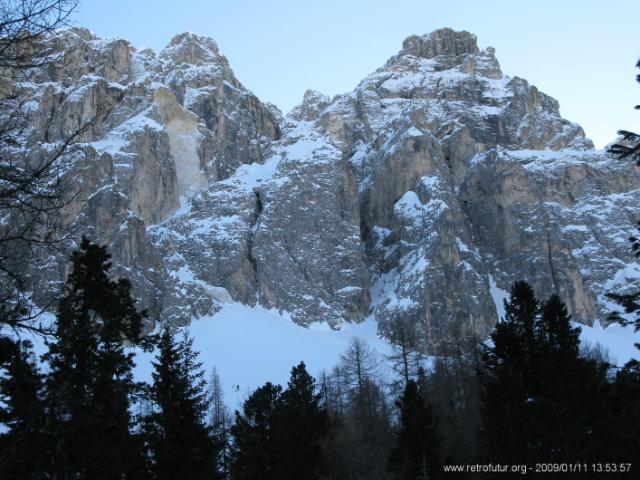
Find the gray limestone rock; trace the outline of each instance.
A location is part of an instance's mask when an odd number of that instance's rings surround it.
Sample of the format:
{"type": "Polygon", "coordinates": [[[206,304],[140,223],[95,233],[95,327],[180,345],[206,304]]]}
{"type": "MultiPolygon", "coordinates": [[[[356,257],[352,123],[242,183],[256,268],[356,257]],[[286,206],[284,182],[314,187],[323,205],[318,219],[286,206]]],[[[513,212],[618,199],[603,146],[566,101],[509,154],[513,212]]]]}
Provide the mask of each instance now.
{"type": "Polygon", "coordinates": [[[427,35],[421,36],[413,35],[404,40],[400,55],[413,55],[418,57],[431,58],[443,55],[452,56],[457,56],[467,54],[479,54],[476,36],[468,32],[458,32],[448,28],[437,30],[427,35]]]}
{"type": "MultiPolygon", "coordinates": [[[[90,121],[68,153],[71,202],[62,214],[66,223],[111,247],[116,273],[130,277],[141,304],[149,308],[154,319],[182,325],[199,316],[214,315],[222,303],[234,301],[276,309],[302,325],[323,321],[338,329],[342,321],[359,321],[371,314],[378,320],[381,333],[387,334],[398,319],[414,322],[425,349],[435,351],[454,329],[486,336],[497,320],[504,292],[518,279],[530,281],[540,296],[559,293],[577,321],[603,320],[611,306],[604,293],[620,288],[627,278],[640,278],[640,265],[631,262],[626,238],[633,225],[640,194],[640,178],[634,170],[595,150],[580,126],[560,117],[558,102],[520,78],[503,75],[493,48],[480,49],[473,34],[446,29],[405,39],[402,50],[348,93],[331,98],[310,90],[286,117],[272,105],[263,103],[239,82],[213,40],[191,34],[177,35],[160,55],[136,49],[124,40],[101,40],[86,30],[70,29],[51,36],[51,51],[64,51],[61,65],[21,88],[32,117],[29,145],[31,155],[40,155],[90,121]]],[[[46,284],[41,296],[51,298],[65,275],[66,258],[61,256],[34,268],[33,276],[46,284]]]]}

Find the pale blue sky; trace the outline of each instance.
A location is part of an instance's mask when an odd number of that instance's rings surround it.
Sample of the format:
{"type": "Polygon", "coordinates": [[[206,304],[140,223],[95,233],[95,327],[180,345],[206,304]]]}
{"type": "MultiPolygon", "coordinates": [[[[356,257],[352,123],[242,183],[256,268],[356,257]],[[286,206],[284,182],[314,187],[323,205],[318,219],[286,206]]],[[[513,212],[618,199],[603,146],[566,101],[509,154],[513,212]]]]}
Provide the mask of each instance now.
{"type": "Polygon", "coordinates": [[[604,0],[505,0],[485,1],[379,0],[227,0],[82,0],[73,20],[101,36],[126,38],[138,47],[151,47],[158,53],[177,32],[190,31],[214,38],[230,63],[240,81],[262,99],[277,104],[285,113],[298,102],[308,87],[330,95],[351,90],[363,77],[377,68],[400,49],[403,39],[412,34],[424,34],[443,26],[477,33],[480,48],[494,46],[504,74],[521,76],[560,101],[562,116],[581,124],[599,148],[613,139],[617,129],[640,130],[640,112],[632,108],[640,102],[640,84],[635,82],[635,64],[640,56],[640,0],[604,0]]]}

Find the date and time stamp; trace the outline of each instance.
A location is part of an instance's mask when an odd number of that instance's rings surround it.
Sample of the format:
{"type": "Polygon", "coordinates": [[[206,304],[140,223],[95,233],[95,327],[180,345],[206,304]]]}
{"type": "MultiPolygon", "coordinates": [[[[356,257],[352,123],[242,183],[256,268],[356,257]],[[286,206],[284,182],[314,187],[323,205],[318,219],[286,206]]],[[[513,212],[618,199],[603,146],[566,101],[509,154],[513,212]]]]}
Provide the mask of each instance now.
{"type": "Polygon", "coordinates": [[[577,462],[575,463],[537,463],[532,465],[518,464],[486,464],[444,465],[443,469],[445,473],[515,473],[524,475],[531,474],[542,474],[549,473],[553,474],[564,473],[570,474],[593,473],[611,474],[612,475],[617,473],[624,474],[631,472],[632,464],[622,462],[600,463],[577,462]]]}

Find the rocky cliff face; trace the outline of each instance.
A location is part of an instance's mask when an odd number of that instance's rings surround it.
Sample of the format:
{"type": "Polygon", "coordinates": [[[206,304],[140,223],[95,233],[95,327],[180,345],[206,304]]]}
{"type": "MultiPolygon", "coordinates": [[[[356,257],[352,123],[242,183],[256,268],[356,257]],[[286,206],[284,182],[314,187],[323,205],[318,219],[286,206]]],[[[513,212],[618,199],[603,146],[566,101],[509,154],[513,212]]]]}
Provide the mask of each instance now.
{"type": "MultiPolygon", "coordinates": [[[[518,278],[530,281],[542,297],[559,292],[576,320],[590,322],[607,314],[605,293],[628,278],[640,277],[637,264],[630,264],[626,239],[640,201],[640,178],[634,170],[595,150],[579,126],[560,117],[558,102],[518,77],[503,76],[493,48],[479,49],[474,35],[443,28],[428,35],[407,37],[401,51],[349,93],[330,98],[308,90],[301,104],[284,118],[275,107],[261,102],[238,82],[213,40],[189,34],[177,35],[159,56],[121,40],[103,41],[84,30],[66,30],[51,37],[52,51],[64,51],[63,65],[24,87],[33,121],[30,143],[35,151],[54,145],[91,120],[91,127],[81,133],[70,154],[76,191],[65,216],[68,222],[111,246],[119,273],[131,277],[142,302],[158,319],[184,325],[193,317],[213,313],[222,302],[258,303],[287,313],[298,324],[325,321],[337,329],[342,321],[358,321],[371,314],[377,318],[382,332],[388,332],[396,320],[409,320],[420,331],[426,347],[437,345],[453,326],[485,335],[496,321],[504,292],[518,278]]],[[[51,293],[64,275],[64,256],[45,275],[51,293]]]]}

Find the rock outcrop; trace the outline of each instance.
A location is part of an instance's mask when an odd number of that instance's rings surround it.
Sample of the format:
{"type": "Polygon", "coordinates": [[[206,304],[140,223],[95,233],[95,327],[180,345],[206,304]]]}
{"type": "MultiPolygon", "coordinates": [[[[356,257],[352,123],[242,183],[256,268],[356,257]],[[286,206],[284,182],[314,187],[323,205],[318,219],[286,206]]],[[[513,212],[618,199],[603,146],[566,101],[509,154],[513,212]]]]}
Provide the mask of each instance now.
{"type": "MultiPolygon", "coordinates": [[[[270,143],[280,136],[279,121],[272,107],[264,105],[238,81],[213,40],[190,34],[177,35],[159,56],[149,50],[137,50],[125,40],[101,40],[83,28],[58,31],[50,39],[52,54],[61,54],[60,66],[43,72],[32,82],[22,85],[31,121],[29,148],[45,153],[68,138],[75,140],[69,152],[73,166],[69,174],[72,189],[64,215],[70,228],[109,245],[114,257],[116,274],[129,276],[142,305],[148,307],[154,318],[170,318],[186,324],[190,317],[215,311],[215,300],[195,284],[187,288],[191,295],[181,295],[183,287],[167,267],[172,264],[152,242],[147,230],[151,226],[161,224],[190,204],[194,196],[209,184],[228,178],[240,165],[262,161],[270,143]]],[[[58,260],[56,269],[47,271],[45,285],[35,289],[42,302],[53,295],[66,272],[66,261],[63,254],[58,260]]],[[[35,280],[42,276],[40,266],[33,266],[35,280]]]]}
{"type": "MultiPolygon", "coordinates": [[[[400,52],[348,93],[331,98],[308,90],[301,104],[284,117],[271,105],[262,103],[238,81],[213,40],[190,34],[177,35],[159,56],[148,50],[139,51],[123,40],[99,40],[86,30],[58,31],[51,39],[52,51],[64,51],[62,65],[23,88],[33,114],[30,144],[34,150],[60,141],[84,125],[71,152],[76,191],[65,215],[68,223],[111,246],[119,274],[130,276],[141,300],[158,320],[186,324],[192,317],[213,314],[221,303],[235,301],[278,309],[302,325],[324,320],[333,327],[374,314],[384,334],[399,320],[412,321],[428,348],[434,348],[456,328],[486,336],[497,320],[504,292],[519,278],[531,282],[542,297],[559,292],[577,321],[604,319],[609,306],[604,294],[630,278],[640,278],[638,264],[630,263],[626,240],[640,199],[640,178],[635,171],[593,148],[580,126],[560,117],[558,102],[520,78],[503,76],[493,48],[480,49],[473,34],[446,29],[406,39],[400,52]]],[[[64,276],[65,261],[63,255],[45,277],[52,292],[64,276]]]]}

